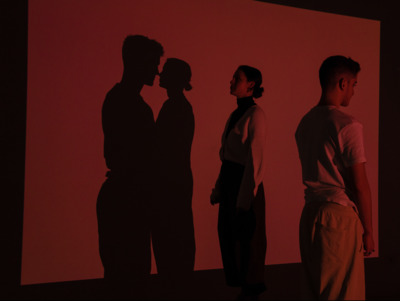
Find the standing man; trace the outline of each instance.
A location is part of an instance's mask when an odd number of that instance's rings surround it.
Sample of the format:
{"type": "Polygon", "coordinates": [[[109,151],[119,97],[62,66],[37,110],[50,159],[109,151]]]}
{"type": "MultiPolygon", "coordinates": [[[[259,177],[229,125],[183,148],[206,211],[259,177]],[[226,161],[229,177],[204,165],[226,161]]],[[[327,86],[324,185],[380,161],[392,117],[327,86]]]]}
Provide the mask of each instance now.
{"type": "Polygon", "coordinates": [[[299,123],[295,136],[302,168],[302,177],[305,187],[305,203],[300,222],[300,247],[302,263],[305,269],[307,284],[307,298],[328,300],[332,299],[365,300],[364,254],[368,257],[374,250],[372,222],[371,196],[365,169],[366,158],[364,152],[362,125],[353,117],[341,111],[340,106],[347,107],[353,95],[360,69],[359,63],[343,56],[331,56],[321,64],[319,75],[322,92],[319,103],[308,112],[299,123]]]}

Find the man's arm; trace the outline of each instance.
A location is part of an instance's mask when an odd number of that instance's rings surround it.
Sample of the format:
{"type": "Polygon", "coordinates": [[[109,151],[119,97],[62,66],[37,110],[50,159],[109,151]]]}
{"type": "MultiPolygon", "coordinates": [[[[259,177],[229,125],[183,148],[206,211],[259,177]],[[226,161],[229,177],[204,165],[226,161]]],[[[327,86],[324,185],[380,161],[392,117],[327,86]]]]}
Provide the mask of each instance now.
{"type": "Polygon", "coordinates": [[[365,253],[364,251],[364,256],[369,256],[373,252],[375,247],[373,238],[372,215],[372,203],[370,189],[365,169],[365,163],[358,163],[347,168],[353,186],[356,199],[355,200],[359,213],[360,218],[364,229],[363,240],[365,253]]]}

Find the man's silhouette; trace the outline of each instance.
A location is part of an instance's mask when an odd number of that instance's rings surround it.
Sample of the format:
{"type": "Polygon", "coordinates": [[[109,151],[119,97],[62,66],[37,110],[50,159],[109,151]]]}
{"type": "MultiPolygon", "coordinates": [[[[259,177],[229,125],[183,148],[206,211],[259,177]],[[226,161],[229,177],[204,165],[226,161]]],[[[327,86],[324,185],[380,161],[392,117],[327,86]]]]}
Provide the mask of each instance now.
{"type": "Polygon", "coordinates": [[[107,93],[102,110],[102,123],[104,135],[104,156],[108,169],[107,178],[102,186],[98,197],[97,208],[99,243],[100,256],[104,269],[104,278],[116,283],[121,283],[132,280],[139,280],[150,274],[151,266],[150,227],[149,223],[150,205],[152,200],[155,142],[155,124],[152,111],[139,94],[144,85],[153,85],[163,51],[161,44],[144,36],[134,35],[126,38],[123,44],[122,52],[124,68],[122,80],[118,83],[107,93]]]}

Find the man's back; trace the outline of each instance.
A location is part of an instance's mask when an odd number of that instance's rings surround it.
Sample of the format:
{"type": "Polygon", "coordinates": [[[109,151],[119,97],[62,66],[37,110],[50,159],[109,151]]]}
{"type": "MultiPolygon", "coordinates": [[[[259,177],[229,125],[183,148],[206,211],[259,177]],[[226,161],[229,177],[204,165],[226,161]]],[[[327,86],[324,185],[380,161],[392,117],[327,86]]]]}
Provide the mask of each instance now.
{"type": "Polygon", "coordinates": [[[296,132],[296,140],[302,167],[303,184],[306,186],[305,195],[306,202],[313,201],[332,201],[347,206],[355,206],[352,200],[353,199],[346,168],[354,164],[366,161],[364,153],[362,130],[362,125],[351,116],[341,111],[336,106],[324,105],[314,107],[304,116],[300,122],[296,132]]]}

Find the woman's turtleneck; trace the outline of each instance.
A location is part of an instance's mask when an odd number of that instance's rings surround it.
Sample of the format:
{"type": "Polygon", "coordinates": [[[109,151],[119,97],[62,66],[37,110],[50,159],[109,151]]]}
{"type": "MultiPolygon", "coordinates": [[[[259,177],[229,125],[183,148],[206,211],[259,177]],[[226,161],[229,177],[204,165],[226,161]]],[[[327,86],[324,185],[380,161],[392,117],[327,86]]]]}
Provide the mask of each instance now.
{"type": "Polygon", "coordinates": [[[237,98],[237,102],[238,108],[243,108],[245,110],[256,103],[254,102],[253,97],[253,96],[247,96],[249,97],[237,98]]]}
{"type": "Polygon", "coordinates": [[[226,137],[228,135],[230,131],[231,131],[238,121],[251,106],[255,105],[255,103],[252,96],[248,96],[250,97],[238,98],[237,99],[237,104],[238,106],[236,110],[232,113],[226,133],[226,137]]]}

